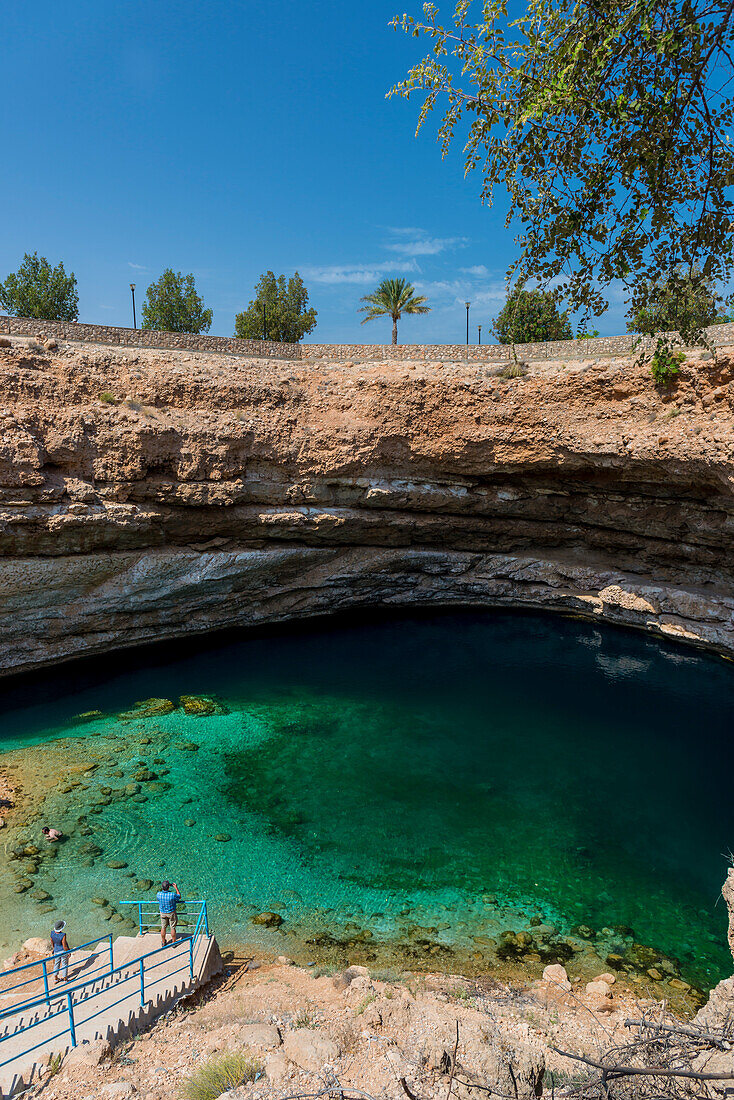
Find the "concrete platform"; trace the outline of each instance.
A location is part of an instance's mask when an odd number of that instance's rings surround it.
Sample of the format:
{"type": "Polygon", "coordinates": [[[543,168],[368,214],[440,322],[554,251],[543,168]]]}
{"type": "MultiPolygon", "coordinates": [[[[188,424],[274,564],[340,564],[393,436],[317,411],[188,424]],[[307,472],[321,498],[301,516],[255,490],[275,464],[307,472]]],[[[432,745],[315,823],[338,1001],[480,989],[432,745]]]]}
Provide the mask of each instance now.
{"type": "Polygon", "coordinates": [[[181,941],[175,947],[150,956],[161,945],[158,932],[135,937],[118,937],[113,944],[114,967],[120,969],[84,983],[84,967],[71,966],[69,982],[52,988],[49,1005],[44,1002],[29,1008],[0,1005],[0,1063],[11,1062],[0,1067],[0,1098],[11,1097],[37,1078],[38,1069],[53,1055],[65,1053],[73,1046],[69,1032],[68,993],[72,995],[76,1045],[99,1038],[106,1038],[112,1043],[145,1028],[181,996],[205,984],[223,968],[217,941],[213,936],[199,936],[195,942],[192,981],[188,941],[181,941]],[[145,1001],[141,1005],[141,962],[145,1001]]]}

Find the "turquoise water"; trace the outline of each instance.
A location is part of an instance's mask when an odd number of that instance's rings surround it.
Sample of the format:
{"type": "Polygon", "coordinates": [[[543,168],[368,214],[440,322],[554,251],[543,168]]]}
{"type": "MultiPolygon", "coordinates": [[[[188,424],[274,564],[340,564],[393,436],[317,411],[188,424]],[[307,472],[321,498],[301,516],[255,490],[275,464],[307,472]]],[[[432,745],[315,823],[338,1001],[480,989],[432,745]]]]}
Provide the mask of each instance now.
{"type": "Polygon", "coordinates": [[[537,968],[552,957],[573,957],[580,971],[606,969],[609,953],[638,981],[651,968],[704,989],[730,971],[723,904],[717,900],[734,831],[731,718],[734,687],[731,665],[624,631],[542,616],[467,612],[330,624],[82,664],[1,688],[0,763],[18,768],[29,801],[0,836],[9,859],[0,871],[0,945],[9,949],[63,915],[77,941],[123,927],[120,899],[154,897],[148,881],[174,877],[185,894],[210,898],[214,926],[225,943],[252,943],[300,958],[383,959],[420,966],[483,971],[505,963],[537,968]],[[44,821],[63,828],[69,839],[53,853],[38,838],[44,821]],[[187,714],[177,703],[185,693],[210,698],[209,715],[187,714]],[[134,703],[152,697],[171,701],[169,712],[139,717],[134,703]],[[280,914],[280,929],[255,926],[250,918],[265,909],[280,914]],[[502,933],[524,931],[530,941],[523,946],[502,933]]]}

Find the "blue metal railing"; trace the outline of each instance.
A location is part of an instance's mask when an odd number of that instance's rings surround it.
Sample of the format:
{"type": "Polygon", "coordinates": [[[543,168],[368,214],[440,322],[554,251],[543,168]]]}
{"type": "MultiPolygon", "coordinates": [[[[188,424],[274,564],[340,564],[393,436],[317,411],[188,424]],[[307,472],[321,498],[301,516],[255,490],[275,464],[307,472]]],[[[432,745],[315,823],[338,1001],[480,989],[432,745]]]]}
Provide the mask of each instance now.
{"type": "MultiPolygon", "coordinates": [[[[118,904],[133,907],[133,910],[137,909],[137,913],[139,934],[143,934],[151,928],[158,927],[160,919],[159,907],[157,902],[136,901],[122,901],[118,904]]],[[[182,927],[190,927],[191,923],[190,917],[193,917],[194,913],[189,911],[189,907],[199,906],[195,927],[198,928],[203,916],[204,926],[208,936],[208,927],[207,904],[204,899],[180,902],[178,908],[178,925],[182,927]]]]}
{"type": "MultiPolygon", "coordinates": [[[[91,941],[76,948],[50,956],[38,962],[28,963],[4,972],[2,977],[32,970],[39,972],[11,986],[3,987],[3,995],[9,994],[42,978],[43,982],[45,1000],[49,1003],[51,992],[49,986],[49,966],[52,962],[56,964],[58,959],[64,962],[67,967],[71,965],[73,957],[76,953],[106,942],[108,946],[109,958],[109,968],[113,968],[113,939],[111,934],[91,941]]],[[[16,1012],[16,1005],[10,1009],[0,1010],[0,1019],[9,1013],[16,1012]]]]}
{"type": "MultiPolygon", "coordinates": [[[[117,1000],[82,1018],[79,1011],[113,986],[125,986],[130,982],[138,983],[141,1008],[146,1005],[146,990],[188,969],[190,982],[194,980],[194,959],[197,940],[204,935],[209,936],[208,916],[206,900],[187,903],[199,907],[193,932],[182,935],[176,942],[147,952],[138,959],[115,966],[112,935],[105,936],[58,956],[51,956],[38,963],[26,964],[4,973],[2,977],[40,967],[44,981],[44,995],[26,999],[0,1013],[0,1021],[42,1008],[47,1011],[27,1024],[21,1019],[13,1030],[0,1035],[0,1058],[2,1054],[2,1043],[18,1035],[32,1030],[56,1015],[66,1015],[67,1023],[60,1031],[0,1063],[0,1069],[36,1049],[69,1034],[72,1047],[77,1045],[77,1028],[129,999],[131,993],[129,989],[117,1000]],[[48,963],[57,958],[72,957],[74,953],[103,942],[109,944],[109,962],[86,973],[85,979],[64,990],[50,991],[48,983],[48,963]],[[183,964],[150,980],[151,972],[173,960],[183,959],[183,964]],[[162,955],[153,964],[148,961],[162,955]]],[[[139,930],[142,935],[148,926],[146,918],[154,913],[158,917],[157,904],[137,902],[119,902],[139,907],[139,930]]],[[[36,981],[38,977],[21,981],[2,992],[7,993],[36,981]]]]}

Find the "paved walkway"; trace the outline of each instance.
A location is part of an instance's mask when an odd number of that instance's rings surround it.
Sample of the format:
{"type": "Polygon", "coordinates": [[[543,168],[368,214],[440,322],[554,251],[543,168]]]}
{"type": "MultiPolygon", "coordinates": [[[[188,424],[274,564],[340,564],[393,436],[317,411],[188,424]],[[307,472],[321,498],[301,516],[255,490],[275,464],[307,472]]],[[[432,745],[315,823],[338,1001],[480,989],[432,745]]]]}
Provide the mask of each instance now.
{"type": "Polygon", "coordinates": [[[215,937],[202,935],[197,939],[194,950],[193,982],[190,967],[190,950],[187,941],[143,960],[143,956],[161,946],[158,932],[136,937],[117,937],[113,946],[115,973],[107,973],[79,988],[85,977],[109,957],[109,946],[70,967],[69,982],[52,988],[48,1006],[45,1002],[30,1009],[0,1003],[0,1063],[11,1062],[0,1067],[0,1098],[10,1097],[33,1080],[39,1066],[46,1063],[52,1054],[65,1053],[72,1045],[69,1029],[68,994],[72,996],[74,1024],[77,1044],[99,1038],[113,1039],[142,1029],[170,1006],[182,994],[206,982],[221,969],[221,959],[215,937]],[[141,961],[144,1001],[141,1005],[141,961]]]}

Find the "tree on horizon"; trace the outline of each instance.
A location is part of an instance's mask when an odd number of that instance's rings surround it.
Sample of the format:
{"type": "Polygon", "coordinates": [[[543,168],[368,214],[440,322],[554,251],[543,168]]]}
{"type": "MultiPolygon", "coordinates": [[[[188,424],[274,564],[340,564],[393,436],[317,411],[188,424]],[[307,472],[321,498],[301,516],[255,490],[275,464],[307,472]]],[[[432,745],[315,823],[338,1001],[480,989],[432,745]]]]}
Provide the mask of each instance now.
{"type": "Polygon", "coordinates": [[[390,316],[392,320],[392,344],[397,346],[397,324],[403,314],[424,314],[430,311],[431,307],[425,304],[428,299],[424,296],[416,295],[414,286],[403,278],[383,279],[373,293],[359,299],[367,304],[358,310],[367,314],[362,320],[362,324],[382,316],[390,316]]]}
{"type": "Polygon", "coordinates": [[[501,344],[519,344],[572,339],[572,330],[567,311],[559,310],[556,292],[537,289],[516,289],[511,291],[505,304],[493,324],[493,329],[501,344]]]}
{"type": "Polygon", "coordinates": [[[284,275],[276,277],[273,271],[268,270],[262,275],[255,288],[255,297],[244,311],[235,316],[235,337],[255,340],[266,339],[278,342],[297,343],[315,328],[317,321],[317,310],[308,307],[308,292],[298,271],[287,281],[284,275]]]}
{"type": "Polygon", "coordinates": [[[724,298],[716,292],[715,284],[696,270],[689,272],[685,267],[679,266],[668,274],[655,280],[650,284],[643,282],[637,285],[627,316],[627,331],[646,335],[655,335],[666,332],[701,330],[712,325],[729,321],[729,316],[721,313],[719,307],[724,298]]]}
{"type": "Polygon", "coordinates": [[[194,274],[174,273],[172,269],[166,269],[157,281],[149,285],[142,311],[142,329],[199,334],[208,331],[212,322],[213,310],[204,308],[203,300],[196,292],[194,274]]]}
{"type": "Polygon", "coordinates": [[[73,272],[66,274],[62,261],[53,269],[46,257],[39,257],[37,252],[25,254],[19,269],[16,273],[9,274],[4,282],[0,282],[0,303],[9,315],[51,321],[68,321],[73,322],[78,320],[78,304],[77,281],[73,272]]]}

